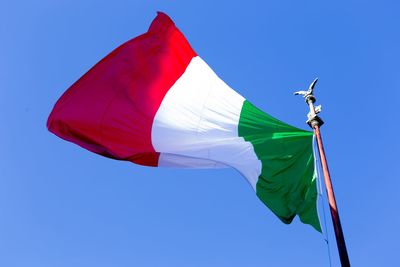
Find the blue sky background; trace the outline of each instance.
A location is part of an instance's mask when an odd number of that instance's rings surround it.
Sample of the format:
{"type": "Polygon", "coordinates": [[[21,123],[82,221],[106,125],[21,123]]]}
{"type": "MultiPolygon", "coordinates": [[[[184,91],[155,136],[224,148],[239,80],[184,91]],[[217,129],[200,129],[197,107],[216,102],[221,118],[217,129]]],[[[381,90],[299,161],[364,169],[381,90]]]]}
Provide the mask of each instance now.
{"type": "MultiPolygon", "coordinates": [[[[94,64],[120,44],[146,31],[158,9],[169,14],[200,56],[232,87],[257,106],[272,115],[295,126],[305,129],[307,108],[302,99],[291,94],[296,90],[305,88],[317,75],[320,79],[316,92],[318,103],[323,105],[322,117],[326,122],[322,131],[352,266],[398,266],[400,210],[399,138],[400,38],[400,3],[396,1],[118,1],[3,1],[0,6],[0,266],[10,267],[165,266],[179,267],[230,266],[329,266],[327,247],[322,236],[309,226],[301,224],[297,219],[290,225],[283,224],[259,201],[246,181],[234,170],[179,170],[148,168],[100,157],[50,134],[45,127],[47,117],[58,97],[94,64]]],[[[327,214],[333,266],[339,265],[329,214],[327,214]]]]}

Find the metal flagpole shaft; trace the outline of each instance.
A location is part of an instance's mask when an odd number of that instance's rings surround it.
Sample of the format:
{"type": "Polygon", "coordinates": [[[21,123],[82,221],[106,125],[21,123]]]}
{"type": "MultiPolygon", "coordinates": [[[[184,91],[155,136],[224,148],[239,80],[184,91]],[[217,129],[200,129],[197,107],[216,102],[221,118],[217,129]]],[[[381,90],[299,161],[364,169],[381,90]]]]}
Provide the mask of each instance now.
{"type": "Polygon", "coordinates": [[[313,128],[316,136],[321,163],[323,171],[324,180],[327,193],[329,206],[334,228],[338,250],[340,258],[341,264],[344,267],[349,267],[350,263],[348,255],[343,232],[340,220],[339,214],[333,189],[329,171],[324,149],[321,135],[320,131],[320,127],[323,123],[322,119],[317,115],[321,110],[321,106],[314,106],[314,103],[316,100],[313,94],[313,90],[316,83],[319,79],[315,79],[307,91],[299,91],[294,94],[304,96],[305,100],[309,107],[310,111],[307,116],[308,116],[307,122],[311,128],[313,128]]]}
{"type": "Polygon", "coordinates": [[[343,266],[350,266],[350,264],[346,246],[343,232],[337,207],[334,193],[332,185],[329,171],[326,158],[319,126],[315,124],[314,128],[314,132],[316,136],[320,158],[321,163],[323,171],[324,180],[328,197],[328,201],[331,215],[334,227],[335,234],[339,253],[341,264],[343,266]]]}

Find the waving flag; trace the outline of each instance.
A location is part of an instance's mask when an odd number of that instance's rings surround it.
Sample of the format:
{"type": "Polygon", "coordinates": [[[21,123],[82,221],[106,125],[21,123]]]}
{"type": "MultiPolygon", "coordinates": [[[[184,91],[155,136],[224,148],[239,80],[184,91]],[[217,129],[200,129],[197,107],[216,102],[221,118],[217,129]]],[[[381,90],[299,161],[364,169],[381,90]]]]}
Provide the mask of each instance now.
{"type": "MultiPolygon", "coordinates": [[[[159,12],[147,32],[123,44],[108,55],[93,67],[67,90],[58,101],[48,119],[47,127],[53,133],[86,149],[104,156],[148,166],[195,168],[219,168],[232,167],[239,171],[248,181],[260,199],[285,223],[290,223],[297,214],[304,223],[310,224],[320,232],[320,226],[317,214],[316,203],[317,196],[312,145],[312,133],[288,125],[274,118],[255,107],[221,80],[213,71],[195,52],[182,34],[167,15],[159,12]]],[[[227,184],[226,191],[230,190],[227,184]]]]}

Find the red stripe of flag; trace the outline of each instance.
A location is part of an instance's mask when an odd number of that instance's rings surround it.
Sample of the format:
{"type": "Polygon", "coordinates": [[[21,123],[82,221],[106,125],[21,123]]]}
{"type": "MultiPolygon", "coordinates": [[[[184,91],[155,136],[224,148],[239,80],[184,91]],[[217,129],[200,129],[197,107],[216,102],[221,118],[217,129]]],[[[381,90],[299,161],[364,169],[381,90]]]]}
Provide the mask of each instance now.
{"type": "Polygon", "coordinates": [[[196,54],[182,34],[167,15],[159,12],[149,28],[148,32],[125,43],[106,56],[68,89],[57,102],[48,119],[47,126],[51,132],[64,139],[75,143],[93,152],[112,158],[131,161],[142,165],[157,166],[159,154],[155,151],[151,142],[151,130],[154,117],[166,93],[183,73],[191,60],[196,54]]]}

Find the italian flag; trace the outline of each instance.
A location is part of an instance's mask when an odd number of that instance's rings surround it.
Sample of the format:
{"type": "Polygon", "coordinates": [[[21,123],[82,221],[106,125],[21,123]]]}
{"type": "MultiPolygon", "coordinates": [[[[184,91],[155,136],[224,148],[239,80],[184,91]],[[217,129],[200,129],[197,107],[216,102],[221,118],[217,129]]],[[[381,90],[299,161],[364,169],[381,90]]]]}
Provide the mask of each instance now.
{"type": "MultiPolygon", "coordinates": [[[[254,106],[220,79],[201,57],[197,55],[183,35],[167,15],[159,12],[146,33],[124,43],[100,61],[66,91],[57,102],[48,119],[47,126],[49,130],[58,136],[95,153],[115,159],[128,161],[145,166],[191,168],[234,168],[245,177],[260,199],[285,223],[290,223],[297,214],[301,221],[321,231],[316,207],[317,197],[316,179],[312,143],[313,136],[312,132],[301,130],[275,119],[254,106]]],[[[230,190],[227,184],[225,194],[230,190]]]]}

